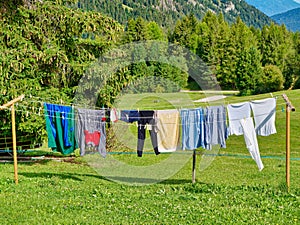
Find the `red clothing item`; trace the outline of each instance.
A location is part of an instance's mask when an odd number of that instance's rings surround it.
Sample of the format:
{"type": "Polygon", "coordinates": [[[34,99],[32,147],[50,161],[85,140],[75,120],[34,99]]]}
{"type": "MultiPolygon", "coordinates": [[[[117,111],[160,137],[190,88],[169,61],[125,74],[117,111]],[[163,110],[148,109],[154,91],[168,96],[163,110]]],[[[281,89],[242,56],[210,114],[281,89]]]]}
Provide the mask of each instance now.
{"type": "Polygon", "coordinates": [[[85,144],[87,145],[98,146],[100,141],[100,132],[98,131],[96,131],[92,133],[88,132],[90,131],[84,130],[85,138],[85,144]]]}

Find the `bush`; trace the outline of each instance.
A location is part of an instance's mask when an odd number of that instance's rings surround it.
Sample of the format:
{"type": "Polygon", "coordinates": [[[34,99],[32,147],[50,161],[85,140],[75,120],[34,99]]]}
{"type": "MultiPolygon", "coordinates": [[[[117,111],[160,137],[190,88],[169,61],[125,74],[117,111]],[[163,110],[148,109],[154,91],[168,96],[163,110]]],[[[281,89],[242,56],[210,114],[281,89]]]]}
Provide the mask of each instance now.
{"type": "Polygon", "coordinates": [[[263,69],[263,75],[260,80],[260,85],[257,86],[257,93],[265,93],[278,91],[282,90],[284,86],[283,87],[284,81],[284,77],[280,69],[275,65],[266,65],[263,69]]]}

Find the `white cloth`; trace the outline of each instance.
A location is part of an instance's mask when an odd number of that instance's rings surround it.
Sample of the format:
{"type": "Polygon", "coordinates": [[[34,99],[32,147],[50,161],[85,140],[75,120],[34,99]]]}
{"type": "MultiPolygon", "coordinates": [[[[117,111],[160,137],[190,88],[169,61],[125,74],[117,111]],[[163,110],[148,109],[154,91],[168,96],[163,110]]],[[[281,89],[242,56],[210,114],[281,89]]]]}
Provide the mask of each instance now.
{"type": "Polygon", "coordinates": [[[250,103],[248,102],[242,102],[244,103],[230,104],[227,107],[227,108],[229,124],[228,129],[228,135],[241,135],[243,134],[243,130],[241,124],[240,125],[240,120],[244,118],[249,118],[251,115],[251,110],[250,103]]]}
{"type": "Polygon", "coordinates": [[[277,133],[275,125],[276,104],[276,98],[266,98],[268,99],[252,101],[250,103],[253,112],[255,124],[255,128],[257,135],[266,136],[277,133]]]}
{"type": "Polygon", "coordinates": [[[113,107],[110,111],[110,121],[113,122],[117,122],[119,117],[118,114],[117,110],[114,108],[113,107]]]}
{"type": "Polygon", "coordinates": [[[264,168],[263,164],[261,160],[258,144],[256,134],[254,127],[253,120],[250,116],[249,118],[241,119],[240,122],[241,125],[244,133],[244,137],[247,148],[252,158],[256,163],[260,171],[264,168]]]}

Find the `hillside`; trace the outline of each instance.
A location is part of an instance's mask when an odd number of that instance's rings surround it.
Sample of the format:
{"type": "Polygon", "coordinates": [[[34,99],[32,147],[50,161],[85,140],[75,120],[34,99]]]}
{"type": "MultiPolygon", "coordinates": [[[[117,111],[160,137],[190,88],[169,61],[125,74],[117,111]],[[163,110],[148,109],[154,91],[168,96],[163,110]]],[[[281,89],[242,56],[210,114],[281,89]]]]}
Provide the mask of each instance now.
{"type": "Polygon", "coordinates": [[[109,1],[103,0],[80,0],[76,7],[86,10],[95,10],[110,16],[124,25],[129,18],[141,16],[143,18],[149,21],[154,21],[165,27],[173,27],[178,19],[185,15],[194,14],[198,19],[202,19],[207,11],[211,11],[217,14],[223,13],[225,20],[230,23],[234,22],[238,16],[248,25],[260,28],[264,25],[269,24],[272,20],[254,7],[249,5],[243,0],[233,0],[229,1],[225,0],[146,0],[113,0],[109,1]]]}
{"type": "Polygon", "coordinates": [[[300,6],[299,8],[287,11],[287,12],[275,15],[270,18],[274,19],[277,23],[281,24],[285,24],[288,29],[292,31],[300,31],[300,6]]]}
{"type": "Polygon", "coordinates": [[[271,16],[277,14],[279,14],[287,11],[293,9],[300,7],[300,1],[292,0],[246,0],[247,3],[255,7],[266,14],[266,15],[271,16]]]}

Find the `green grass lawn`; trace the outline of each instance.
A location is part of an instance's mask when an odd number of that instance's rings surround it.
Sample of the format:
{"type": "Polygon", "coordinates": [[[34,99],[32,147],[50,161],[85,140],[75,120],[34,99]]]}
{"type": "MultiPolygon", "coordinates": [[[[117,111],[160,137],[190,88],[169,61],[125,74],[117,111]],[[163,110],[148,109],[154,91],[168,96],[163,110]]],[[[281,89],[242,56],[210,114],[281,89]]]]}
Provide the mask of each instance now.
{"type": "MultiPolygon", "coordinates": [[[[200,170],[202,163],[206,161],[198,154],[197,159],[196,183],[192,184],[191,179],[192,161],[190,157],[182,168],[168,179],[151,185],[128,185],[117,182],[122,180],[111,171],[111,176],[106,176],[110,173],[109,169],[103,176],[100,168],[90,166],[92,162],[79,156],[70,162],[49,160],[34,161],[29,163],[19,163],[19,185],[14,185],[13,163],[0,163],[0,224],[300,224],[300,112],[300,90],[285,92],[296,108],[296,112],[291,112],[291,188],[289,194],[286,190],[285,179],[285,112],[281,112],[285,106],[280,93],[273,93],[278,99],[276,118],[276,127],[278,133],[267,137],[258,137],[260,151],[265,168],[260,173],[255,163],[249,156],[242,136],[229,136],[226,149],[220,149],[219,154],[206,169],[200,170]]],[[[134,154],[111,154],[110,157],[133,166],[138,170],[145,168],[150,165],[156,165],[172,156],[165,154],[155,156],[150,149],[140,159],[134,154]]],[[[172,96],[162,97],[161,104],[171,107],[168,98],[179,104],[183,104],[187,94],[190,99],[195,100],[205,96],[198,93],[178,93],[184,97],[172,96]]],[[[224,100],[224,104],[264,98],[271,95],[266,95],[246,97],[230,96],[224,100]]],[[[141,109],[159,103],[155,97],[144,96],[149,100],[144,106],[140,98],[138,104],[141,109]]],[[[139,177],[131,177],[133,182],[139,183],[139,177]]],[[[130,101],[134,106],[137,101],[130,101]]],[[[191,153],[186,151],[184,156],[191,153]]]]}

